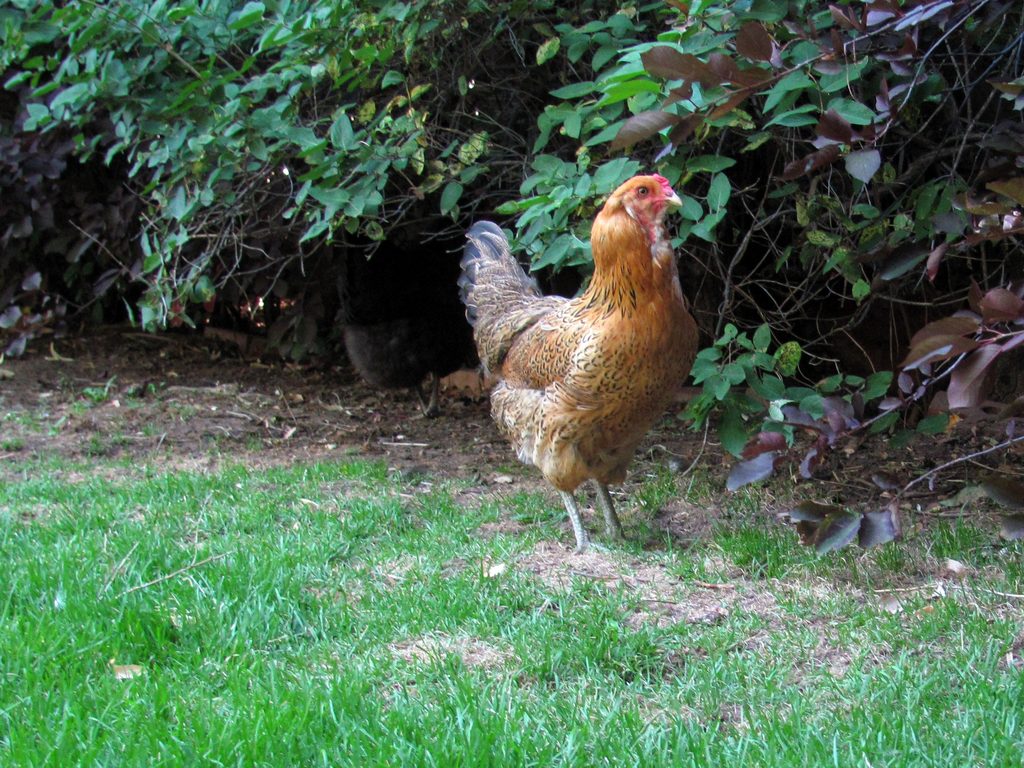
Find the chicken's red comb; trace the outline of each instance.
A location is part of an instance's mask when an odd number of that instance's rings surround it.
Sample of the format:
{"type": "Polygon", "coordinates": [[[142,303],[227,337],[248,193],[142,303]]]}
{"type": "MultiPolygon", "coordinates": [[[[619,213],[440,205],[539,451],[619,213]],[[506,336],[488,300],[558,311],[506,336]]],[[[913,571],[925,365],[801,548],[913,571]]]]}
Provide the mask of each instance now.
{"type": "Polygon", "coordinates": [[[664,193],[668,198],[675,194],[668,180],[663,176],[654,173],[653,177],[660,185],[664,193]]]}

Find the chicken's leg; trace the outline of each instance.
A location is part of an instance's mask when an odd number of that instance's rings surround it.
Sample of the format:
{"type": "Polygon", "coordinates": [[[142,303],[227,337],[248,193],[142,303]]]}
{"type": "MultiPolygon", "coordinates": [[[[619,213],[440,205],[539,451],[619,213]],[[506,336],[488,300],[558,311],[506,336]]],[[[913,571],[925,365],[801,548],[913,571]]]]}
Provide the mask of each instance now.
{"type": "Polygon", "coordinates": [[[428,374],[429,385],[431,389],[429,399],[425,395],[421,384],[416,386],[416,391],[424,417],[433,418],[439,415],[440,411],[439,404],[439,394],[440,378],[434,371],[428,374]]]}
{"type": "Polygon", "coordinates": [[[620,540],[624,537],[621,525],[614,508],[614,505],[607,486],[595,480],[597,504],[603,515],[605,523],[605,531],[607,536],[614,540],[620,540]]]}
{"type": "Polygon", "coordinates": [[[583,525],[580,513],[579,508],[573,494],[563,491],[559,491],[569,516],[577,544],[576,549],[576,553],[581,553],[586,551],[590,543],[588,535],[583,525]]]}

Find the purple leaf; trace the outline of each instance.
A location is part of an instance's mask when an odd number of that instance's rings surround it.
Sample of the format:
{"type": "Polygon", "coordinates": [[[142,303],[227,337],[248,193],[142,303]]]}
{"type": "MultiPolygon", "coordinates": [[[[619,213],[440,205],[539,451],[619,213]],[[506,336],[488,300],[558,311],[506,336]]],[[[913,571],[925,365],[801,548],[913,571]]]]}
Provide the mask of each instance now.
{"type": "Polygon", "coordinates": [[[700,82],[704,86],[715,86],[722,83],[722,79],[705,63],[691,54],[684,54],[669,46],[662,45],[651,48],[640,56],[645,69],[651,74],[668,80],[681,79],[700,82]]]}
{"type": "Polygon", "coordinates": [[[812,479],[814,470],[820,465],[822,458],[820,447],[816,445],[808,450],[800,464],[799,469],[800,475],[805,479],[812,479]]]}
{"type": "Polygon", "coordinates": [[[932,250],[929,255],[926,264],[926,275],[930,282],[934,282],[938,273],[938,269],[942,259],[948,248],[948,243],[942,243],[932,250]]]}
{"type": "Polygon", "coordinates": [[[980,345],[976,340],[957,335],[937,335],[927,337],[913,347],[900,365],[906,371],[921,369],[925,366],[977,349],[980,345]]]}
{"type": "Polygon", "coordinates": [[[858,543],[863,549],[887,543],[894,540],[900,535],[901,529],[897,513],[897,506],[893,504],[882,510],[867,512],[863,515],[858,532],[858,543]]]}
{"type": "Polygon", "coordinates": [[[870,181],[881,166],[881,157],[879,151],[875,149],[869,149],[852,152],[846,155],[845,162],[847,172],[854,178],[866,184],[870,181]]]}
{"type": "Polygon", "coordinates": [[[626,121],[611,144],[611,149],[616,150],[631,146],[652,136],[665,128],[675,125],[680,119],[679,117],[660,110],[651,110],[637,114],[626,121]]]}
{"type": "Polygon", "coordinates": [[[1004,321],[1013,322],[1024,316],[1024,301],[1014,293],[1004,288],[993,288],[984,295],[980,302],[980,308],[983,318],[988,322],[1000,322],[1004,321]]]}
{"type": "Polygon", "coordinates": [[[911,340],[911,348],[932,336],[965,336],[977,332],[981,324],[978,317],[952,316],[929,323],[916,332],[911,340]]]}
{"type": "Polygon", "coordinates": [[[27,291],[34,291],[40,288],[42,281],[42,277],[40,272],[36,271],[27,275],[23,280],[21,286],[22,290],[27,291]]]}
{"type": "Polygon", "coordinates": [[[837,146],[831,145],[823,148],[804,157],[791,162],[784,167],[782,175],[783,180],[793,180],[830,165],[839,158],[840,152],[837,146]]]}
{"type": "Polygon", "coordinates": [[[778,452],[765,452],[752,459],[740,462],[734,465],[727,480],[726,487],[728,491],[732,492],[737,490],[745,485],[762,480],[770,476],[774,470],[774,464],[778,452]]]}
{"type": "Polygon", "coordinates": [[[823,504],[815,501],[805,500],[792,509],[787,512],[791,520],[819,523],[825,519],[828,515],[842,512],[842,508],[829,504],[823,504]]]}
{"type": "Polygon", "coordinates": [[[761,431],[747,445],[742,452],[743,459],[750,459],[769,451],[774,451],[779,452],[784,451],[787,447],[786,439],[784,435],[778,432],[761,431]]]}
{"type": "Polygon", "coordinates": [[[773,40],[762,24],[756,21],[751,21],[744,24],[735,38],[735,43],[737,52],[750,59],[767,62],[771,60],[773,51],[773,40]]]}
{"type": "Polygon", "coordinates": [[[851,124],[833,109],[829,109],[821,118],[816,128],[817,134],[835,143],[850,144],[853,140],[853,132],[851,124]]]}
{"type": "Polygon", "coordinates": [[[999,355],[1002,350],[998,345],[991,344],[975,351],[953,370],[947,392],[950,409],[969,408],[979,404],[982,399],[985,376],[989,367],[999,355]]]}
{"type": "Polygon", "coordinates": [[[820,524],[814,538],[814,544],[817,554],[823,555],[847,546],[857,536],[862,520],[861,515],[845,510],[841,510],[827,516],[820,524]]]}
{"type": "Polygon", "coordinates": [[[22,312],[19,306],[11,304],[3,313],[0,313],[0,329],[8,329],[14,327],[22,317],[22,312]]]}

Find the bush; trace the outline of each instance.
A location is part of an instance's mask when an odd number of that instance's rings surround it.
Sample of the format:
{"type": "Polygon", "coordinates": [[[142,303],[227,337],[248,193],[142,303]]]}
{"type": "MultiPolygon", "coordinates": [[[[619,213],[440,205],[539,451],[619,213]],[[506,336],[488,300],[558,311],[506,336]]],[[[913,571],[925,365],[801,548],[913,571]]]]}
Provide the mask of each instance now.
{"type": "MultiPolygon", "coordinates": [[[[608,14],[597,2],[562,8],[552,3],[413,2],[335,3],[214,2],[171,4],[127,0],[119,3],[7,3],[0,11],[6,41],[0,60],[6,89],[20,98],[1,113],[2,133],[21,143],[60,136],[76,160],[124,166],[122,180],[137,196],[142,216],[133,247],[120,253],[116,278],[100,284],[126,286],[138,280],[144,289],[127,310],[144,329],[197,322],[216,299],[243,314],[269,311],[282,347],[301,355],[333,321],[324,290],[332,290],[334,263],[350,251],[371,253],[376,244],[392,236],[408,238],[410,228],[435,239],[462,230],[464,223],[514,195],[538,132],[536,121],[555,85],[588,76],[633,38],[615,37],[641,25],[613,13],[605,31],[583,32],[566,51],[559,50],[562,33],[608,14]],[[310,335],[311,308],[320,313],[310,335]]],[[[60,257],[40,263],[40,292],[63,292],[60,257]]],[[[6,293],[6,325],[35,299],[19,290],[6,293]]],[[[83,244],[83,258],[102,262],[103,238],[83,244]]],[[[17,212],[0,211],[6,222],[17,221],[17,212]]]]}

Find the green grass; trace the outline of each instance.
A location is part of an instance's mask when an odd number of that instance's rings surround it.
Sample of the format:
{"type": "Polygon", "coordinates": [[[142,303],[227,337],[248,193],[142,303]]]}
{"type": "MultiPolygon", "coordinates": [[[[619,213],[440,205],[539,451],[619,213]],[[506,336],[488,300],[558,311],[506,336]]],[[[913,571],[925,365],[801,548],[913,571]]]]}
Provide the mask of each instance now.
{"type": "MultiPolygon", "coordinates": [[[[1024,734],[1024,681],[1006,654],[1020,658],[1021,601],[992,592],[1022,592],[1021,548],[995,549],[990,535],[959,522],[930,532],[925,554],[906,545],[818,560],[786,530],[759,522],[756,499],[746,496],[708,536],[685,550],[642,552],[629,545],[604,555],[628,576],[641,566],[656,569],[682,588],[679,610],[721,599],[724,612],[660,623],[642,592],[581,576],[567,563],[568,587],[552,586],[526,567],[538,541],[567,538],[557,498],[525,493],[467,509],[455,503],[452,484],[435,483],[427,493],[378,464],[336,462],[257,471],[235,466],[216,473],[164,473],[155,467],[102,462],[74,467],[40,460],[0,487],[0,766],[132,765],[573,766],[897,766],[1020,765],[1024,734]],[[921,576],[896,615],[882,610],[874,590],[946,556],[986,569],[940,599],[931,598],[931,576],[921,576]],[[526,524],[526,531],[481,536],[476,528],[500,517],[526,524]],[[112,665],[139,665],[141,675],[119,680],[112,665]],[[716,592],[693,581],[729,582],[734,589],[716,592]],[[508,564],[505,573],[488,576],[493,563],[508,564]]],[[[640,513],[672,496],[674,480],[659,475],[639,491],[640,513]]]]}

